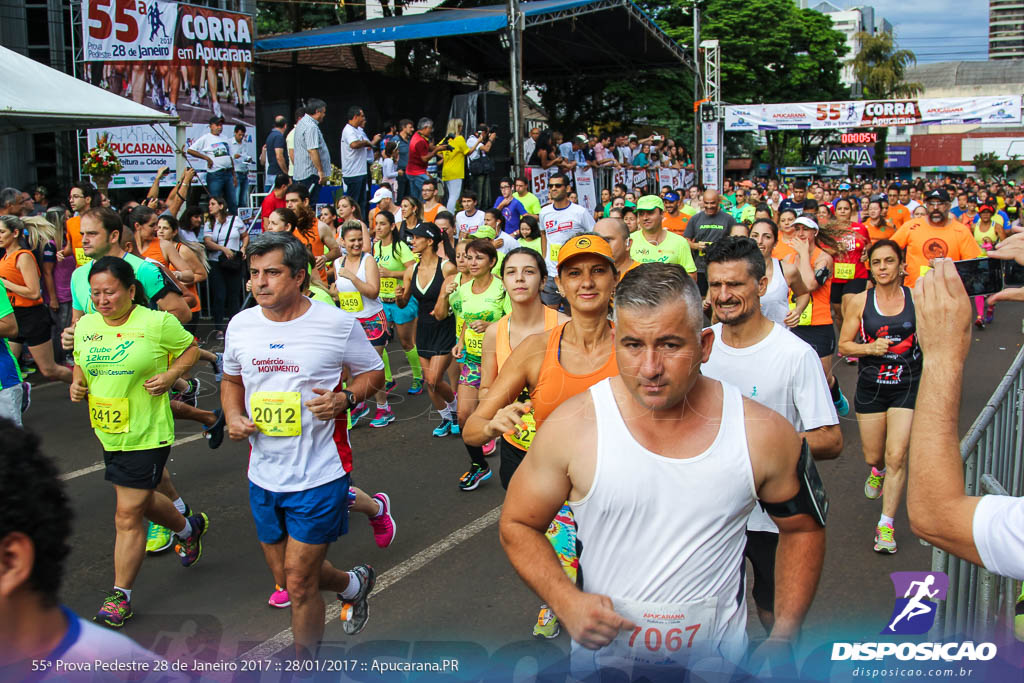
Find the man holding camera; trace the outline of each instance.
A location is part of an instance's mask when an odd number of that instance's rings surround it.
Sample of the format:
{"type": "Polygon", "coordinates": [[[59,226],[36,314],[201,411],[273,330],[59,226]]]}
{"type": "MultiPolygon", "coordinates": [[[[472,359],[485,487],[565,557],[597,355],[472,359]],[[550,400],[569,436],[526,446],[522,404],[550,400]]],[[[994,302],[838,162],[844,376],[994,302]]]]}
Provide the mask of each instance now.
{"type": "Polygon", "coordinates": [[[923,198],[927,216],[908,221],[891,237],[906,252],[907,274],[905,285],[912,288],[917,279],[932,269],[934,259],[948,258],[955,261],[977,258],[984,255],[974,238],[971,230],[949,215],[950,198],[946,189],[934,189],[923,198]]]}
{"type": "Polygon", "coordinates": [[[474,151],[468,156],[469,169],[475,191],[482,206],[489,206],[489,192],[490,188],[489,177],[494,168],[493,161],[488,157],[493,143],[497,136],[486,123],[481,123],[478,130],[467,139],[467,146],[474,151]]]}
{"type": "Polygon", "coordinates": [[[417,128],[410,141],[408,161],[405,171],[410,195],[414,197],[421,197],[423,185],[428,180],[427,169],[428,161],[439,151],[445,151],[450,149],[445,140],[436,145],[431,146],[430,139],[433,129],[433,120],[424,116],[417,122],[417,128]]]}

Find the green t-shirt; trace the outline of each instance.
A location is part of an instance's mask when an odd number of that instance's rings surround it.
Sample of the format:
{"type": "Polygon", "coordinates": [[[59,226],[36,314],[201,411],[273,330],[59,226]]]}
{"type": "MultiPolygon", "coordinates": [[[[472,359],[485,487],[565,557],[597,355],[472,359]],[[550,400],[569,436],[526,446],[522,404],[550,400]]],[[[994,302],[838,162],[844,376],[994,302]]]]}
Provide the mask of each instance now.
{"type": "MultiPolygon", "coordinates": [[[[473,293],[472,289],[474,281],[470,280],[458,287],[462,318],[468,323],[475,320],[481,320],[493,323],[511,311],[511,302],[505,291],[501,280],[493,276],[491,282],[486,290],[480,294],[473,293]]],[[[466,361],[479,364],[481,361],[483,333],[474,332],[468,325],[463,328],[464,333],[466,361]]]]}
{"type": "Polygon", "coordinates": [[[693,216],[697,214],[697,209],[689,204],[683,204],[681,208],[680,207],[680,212],[688,216],[693,216]]]}
{"type": "MultiPolygon", "coordinates": [[[[140,282],[147,297],[151,299],[164,289],[165,284],[162,272],[158,267],[131,253],[125,253],[122,258],[130,264],[134,270],[136,279],[140,282]]],[[[89,283],[89,274],[92,263],[90,262],[78,267],[72,272],[71,285],[73,309],[87,313],[91,313],[95,311],[91,301],[91,289],[89,283]]]]}
{"type": "MultiPolygon", "coordinates": [[[[15,357],[11,352],[6,338],[0,337],[0,390],[20,385],[22,379],[19,366],[15,357]]],[[[13,315],[14,309],[8,298],[7,292],[4,286],[0,283],[0,318],[13,315]]]]}
{"type": "Polygon", "coordinates": [[[689,244],[686,239],[669,231],[665,231],[665,238],[657,245],[650,244],[646,239],[642,230],[637,230],[631,234],[632,243],[630,254],[633,260],[642,263],[650,263],[654,262],[680,264],[686,271],[691,273],[696,271],[689,244]]]}
{"type": "Polygon", "coordinates": [[[89,414],[97,437],[106,451],[134,451],[168,446],[174,442],[174,426],[168,395],[152,396],[146,391],[144,384],[150,378],[166,371],[171,360],[179,356],[193,344],[194,339],[171,314],[136,305],[125,324],[114,327],[107,324],[99,313],[88,313],[79,320],[75,330],[74,360],[84,373],[89,390],[89,414]]]}
{"type": "Polygon", "coordinates": [[[321,302],[332,306],[337,307],[337,303],[333,299],[330,294],[319,287],[315,286],[310,286],[310,299],[321,302]]]}
{"type": "MultiPolygon", "coordinates": [[[[393,271],[404,271],[408,262],[417,260],[407,243],[397,240],[385,247],[379,242],[373,243],[373,255],[379,267],[393,271]]],[[[395,288],[401,284],[401,278],[381,277],[380,296],[380,301],[391,303],[395,301],[395,288]]]]}
{"type": "Polygon", "coordinates": [[[519,194],[513,193],[513,196],[520,201],[527,213],[535,216],[539,215],[541,208],[539,200],[533,193],[528,192],[524,195],[520,196],[519,194]]]}
{"type": "Polygon", "coordinates": [[[735,206],[728,210],[736,221],[750,225],[754,220],[756,209],[752,204],[747,203],[739,207],[735,206]]]}
{"type": "Polygon", "coordinates": [[[518,241],[519,246],[528,248],[533,250],[542,255],[543,255],[542,248],[542,241],[540,237],[533,240],[527,240],[521,237],[518,241]]]}

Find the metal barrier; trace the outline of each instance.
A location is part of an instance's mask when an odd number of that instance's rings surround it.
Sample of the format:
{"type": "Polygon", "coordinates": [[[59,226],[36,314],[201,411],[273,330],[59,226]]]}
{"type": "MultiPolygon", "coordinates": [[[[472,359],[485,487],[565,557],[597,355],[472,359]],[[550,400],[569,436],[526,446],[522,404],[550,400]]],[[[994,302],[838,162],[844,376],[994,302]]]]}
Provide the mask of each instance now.
{"type": "MultiPolygon", "coordinates": [[[[1008,371],[962,441],[960,449],[964,467],[966,494],[974,496],[989,494],[1024,496],[1024,347],[1008,371]]],[[[950,579],[946,600],[938,602],[935,622],[929,636],[935,640],[955,635],[971,637],[984,635],[999,620],[1012,630],[1015,600],[1018,594],[1014,580],[995,575],[985,569],[933,547],[932,571],[946,573],[950,579]]]]}

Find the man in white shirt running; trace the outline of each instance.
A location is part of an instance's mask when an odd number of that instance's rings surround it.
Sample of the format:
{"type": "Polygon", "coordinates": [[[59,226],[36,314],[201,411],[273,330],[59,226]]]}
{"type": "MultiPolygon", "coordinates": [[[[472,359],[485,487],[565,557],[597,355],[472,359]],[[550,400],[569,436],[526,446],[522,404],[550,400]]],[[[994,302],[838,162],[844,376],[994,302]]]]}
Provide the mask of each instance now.
{"type": "Polygon", "coordinates": [[[354,316],[339,309],[315,302],[301,295],[308,278],[309,254],[304,244],[290,234],[270,232],[251,241],[248,250],[252,296],[259,306],[242,311],[231,320],[226,335],[222,400],[231,439],[248,439],[251,448],[248,473],[251,508],[266,560],[275,576],[285,576],[291,604],[296,655],[301,659],[314,658],[324,630],[325,607],[320,590],[337,591],[345,630],[351,636],[363,629],[368,618],[367,600],[376,576],[369,565],[359,565],[350,572],[340,571],[325,559],[328,545],[346,532],[351,461],[346,411],[384,386],[383,364],[354,316]],[[346,390],[342,385],[342,373],[347,366],[352,377],[346,390]]]}
{"type": "Polygon", "coordinates": [[[560,247],[573,237],[581,233],[591,231],[595,223],[592,214],[583,207],[569,200],[570,182],[567,175],[559,173],[550,177],[548,186],[550,203],[541,208],[538,221],[546,236],[548,253],[544,254],[546,261],[549,275],[541,291],[542,302],[547,306],[557,309],[565,303],[552,274],[557,273],[557,258],[560,247]]]}
{"type": "MultiPolygon", "coordinates": [[[[712,352],[702,369],[703,375],[736,386],[743,395],[781,414],[807,442],[815,459],[837,458],[842,451],[843,440],[836,412],[821,365],[813,349],[783,326],[776,324],[761,313],[760,296],[767,287],[764,258],[756,244],[747,237],[727,237],[708,248],[706,255],[709,295],[718,323],[709,328],[715,333],[712,352]]],[[[778,528],[758,505],[748,521],[745,556],[750,560],[754,575],[753,594],[761,624],[770,632],[774,617],[774,576],[778,528]]]]}
{"type": "MultiPolygon", "coordinates": [[[[44,680],[48,678],[64,680],[73,675],[66,671],[55,671],[56,662],[96,665],[98,661],[126,666],[132,663],[149,662],[151,669],[167,662],[123,635],[80,618],[59,602],[60,587],[70,546],[72,512],[70,502],[53,463],[41,453],[39,439],[6,419],[0,419],[0,501],[0,554],[3,558],[0,599],[0,679],[8,681],[44,680]]],[[[82,679],[103,678],[103,673],[81,674],[82,679]]]]}
{"type": "MultiPolygon", "coordinates": [[[[711,352],[714,333],[702,329],[702,302],[696,285],[679,265],[652,263],[633,268],[618,284],[615,296],[615,352],[619,374],[562,403],[542,425],[508,488],[499,529],[504,548],[519,575],[556,612],[572,638],[571,666],[574,677],[583,678],[602,668],[623,669],[630,680],[683,678],[685,670],[727,672],[745,655],[747,609],[740,567],[744,551],[746,519],[760,499],[780,528],[777,568],[775,625],[760,654],[783,651],[796,640],[814,594],[823,561],[825,539],[823,514],[810,514],[823,502],[806,483],[818,478],[795,430],[778,414],[741,396],[737,389],[701,375],[701,368],[711,352]],[[566,500],[575,514],[583,590],[566,577],[543,531],[566,500]]],[[[509,428],[515,428],[528,403],[504,408],[509,428]]]]}
{"type": "MultiPolygon", "coordinates": [[[[974,317],[972,305],[952,260],[940,259],[926,275],[918,279],[914,289],[917,334],[924,362],[910,438],[907,503],[912,532],[935,546],[1003,576],[1024,580],[1024,498],[998,495],[970,496],[965,494],[963,461],[960,456],[957,420],[965,363],[971,344],[971,324],[974,317]]],[[[1024,234],[1017,234],[1003,241],[992,255],[1024,264],[1024,234]]]]}

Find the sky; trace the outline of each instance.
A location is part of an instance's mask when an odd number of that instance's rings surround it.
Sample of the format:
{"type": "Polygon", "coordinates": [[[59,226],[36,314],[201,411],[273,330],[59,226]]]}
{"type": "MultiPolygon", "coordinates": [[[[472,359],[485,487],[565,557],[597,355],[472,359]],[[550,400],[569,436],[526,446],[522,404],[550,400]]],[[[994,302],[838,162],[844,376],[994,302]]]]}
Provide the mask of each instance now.
{"type": "Polygon", "coordinates": [[[894,33],[901,48],[912,50],[917,56],[919,64],[943,61],[970,61],[987,59],[988,0],[830,0],[836,5],[843,8],[868,5],[874,7],[876,19],[883,17],[893,25],[894,33]]]}

